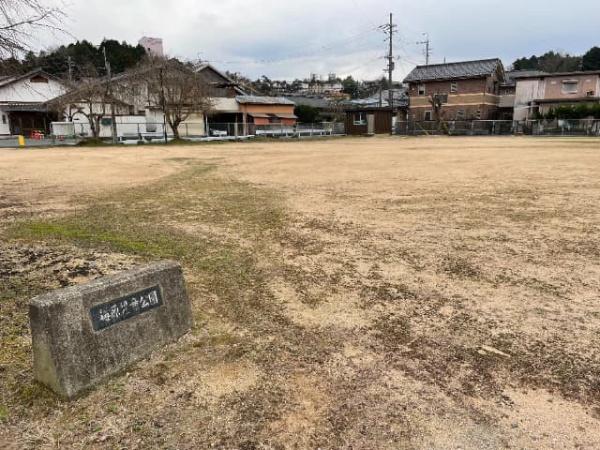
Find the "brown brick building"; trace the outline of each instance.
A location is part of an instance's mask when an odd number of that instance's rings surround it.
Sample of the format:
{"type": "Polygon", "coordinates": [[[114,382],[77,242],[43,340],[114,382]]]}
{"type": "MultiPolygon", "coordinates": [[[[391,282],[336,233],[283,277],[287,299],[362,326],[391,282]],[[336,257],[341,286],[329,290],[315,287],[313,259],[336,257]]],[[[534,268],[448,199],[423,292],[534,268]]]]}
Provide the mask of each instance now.
{"type": "Polygon", "coordinates": [[[410,108],[408,118],[412,121],[447,120],[489,120],[497,118],[500,99],[500,86],[504,79],[504,67],[499,59],[482,60],[423,66],[416,67],[403,81],[409,85],[410,108]],[[435,103],[439,103],[439,108],[434,107],[435,103]]]}

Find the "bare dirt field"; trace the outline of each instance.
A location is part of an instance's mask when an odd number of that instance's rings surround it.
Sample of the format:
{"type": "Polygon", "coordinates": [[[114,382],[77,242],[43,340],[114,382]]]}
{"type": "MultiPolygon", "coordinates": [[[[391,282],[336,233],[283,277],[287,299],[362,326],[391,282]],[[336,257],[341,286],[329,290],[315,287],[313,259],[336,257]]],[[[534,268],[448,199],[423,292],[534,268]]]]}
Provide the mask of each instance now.
{"type": "Polygon", "coordinates": [[[393,449],[600,448],[600,140],[571,138],[411,138],[385,137],[291,142],[261,142],[219,145],[124,148],[0,150],[0,448],[79,448],[260,449],[311,448],[393,449]],[[32,380],[27,301],[34,295],[165,257],[182,262],[195,315],[192,333],[71,404],[60,401],[32,380]]]}

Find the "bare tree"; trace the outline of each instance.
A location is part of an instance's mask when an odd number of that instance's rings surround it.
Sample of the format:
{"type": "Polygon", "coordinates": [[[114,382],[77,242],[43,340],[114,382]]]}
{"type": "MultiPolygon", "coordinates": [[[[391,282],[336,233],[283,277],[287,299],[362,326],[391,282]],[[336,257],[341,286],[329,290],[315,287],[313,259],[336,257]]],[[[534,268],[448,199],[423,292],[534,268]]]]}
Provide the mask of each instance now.
{"type": "Polygon", "coordinates": [[[438,123],[438,129],[441,125],[441,122],[443,118],[443,106],[447,101],[448,97],[447,94],[441,94],[437,92],[429,96],[429,102],[431,105],[433,110],[434,120],[438,123]]]}
{"type": "Polygon", "coordinates": [[[179,126],[193,114],[204,114],[211,110],[212,105],[210,94],[212,87],[200,75],[197,71],[197,65],[193,63],[183,63],[175,59],[153,58],[137,69],[135,77],[145,83],[150,106],[159,107],[165,115],[165,119],[172,131],[175,139],[180,139],[179,126]]]}
{"type": "Polygon", "coordinates": [[[0,57],[4,57],[15,56],[24,51],[29,50],[31,45],[35,38],[35,34],[42,30],[46,30],[64,32],[61,28],[61,20],[65,14],[57,7],[50,4],[44,0],[0,0],[0,57]]]}
{"type": "Polygon", "coordinates": [[[116,98],[112,94],[112,87],[110,81],[106,78],[99,78],[93,67],[84,72],[88,75],[83,77],[76,83],[72,83],[68,84],[70,88],[67,93],[49,102],[49,106],[54,110],[67,116],[68,121],[72,121],[79,115],[85,117],[90,127],[91,134],[94,139],[98,139],[100,136],[101,125],[102,119],[111,116],[111,111],[113,107],[130,108],[127,104],[116,98]]]}

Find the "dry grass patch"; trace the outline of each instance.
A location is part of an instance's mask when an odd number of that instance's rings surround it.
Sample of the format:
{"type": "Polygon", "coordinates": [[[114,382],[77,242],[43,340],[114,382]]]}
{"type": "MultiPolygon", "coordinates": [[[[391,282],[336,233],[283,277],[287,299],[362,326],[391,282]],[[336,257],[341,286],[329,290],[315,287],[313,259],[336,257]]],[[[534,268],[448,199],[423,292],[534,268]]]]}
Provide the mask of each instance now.
{"type": "MultiPolygon", "coordinates": [[[[527,139],[378,139],[188,147],[132,153],[136,158],[104,149],[64,160],[84,170],[88,160],[105,160],[149,168],[156,164],[178,164],[179,173],[125,190],[55,201],[76,203],[76,210],[13,223],[23,200],[17,189],[6,192],[3,248],[18,248],[16,262],[1,265],[0,441],[9,439],[26,448],[79,447],[108,448],[423,448],[596,448],[598,439],[600,353],[598,300],[600,267],[598,212],[600,163],[597,140],[527,139]],[[196,323],[192,333],[77,402],[64,405],[31,381],[25,302],[33,293],[102,275],[109,260],[126,263],[173,257],[183,263],[196,323]],[[48,265],[29,262],[27,251],[42,242],[48,265]]],[[[32,170],[26,160],[22,170],[32,170]]]]}

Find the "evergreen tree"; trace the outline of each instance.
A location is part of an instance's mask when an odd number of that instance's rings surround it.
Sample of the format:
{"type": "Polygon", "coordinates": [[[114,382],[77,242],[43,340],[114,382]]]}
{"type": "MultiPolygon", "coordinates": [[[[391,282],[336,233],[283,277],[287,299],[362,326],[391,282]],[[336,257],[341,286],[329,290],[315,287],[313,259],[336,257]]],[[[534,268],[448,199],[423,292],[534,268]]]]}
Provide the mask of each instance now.
{"type": "Polygon", "coordinates": [[[582,62],[582,70],[600,70],[600,47],[596,46],[588,51],[583,57],[582,62]]]}
{"type": "Polygon", "coordinates": [[[23,73],[38,67],[51,74],[65,78],[69,72],[69,57],[71,61],[72,74],[76,78],[82,77],[89,67],[93,67],[99,75],[106,75],[103,51],[105,49],[113,74],[118,74],[136,66],[145,58],[145,50],[141,45],[133,46],[125,42],[121,43],[115,40],[105,39],[98,47],[85,40],[79,41],[47,51],[41,51],[37,54],[29,51],[21,62],[13,58],[0,61],[0,74],[14,74],[23,73]]]}
{"type": "Polygon", "coordinates": [[[342,83],[343,88],[343,92],[351,96],[351,98],[358,98],[359,92],[359,83],[355,80],[354,80],[352,76],[349,76],[343,80],[342,83]]]}
{"type": "Polygon", "coordinates": [[[514,70],[538,70],[552,73],[574,71],[580,70],[582,61],[581,57],[567,54],[563,54],[554,51],[550,51],[541,56],[534,55],[529,58],[524,57],[516,60],[513,65],[514,70]]]}

